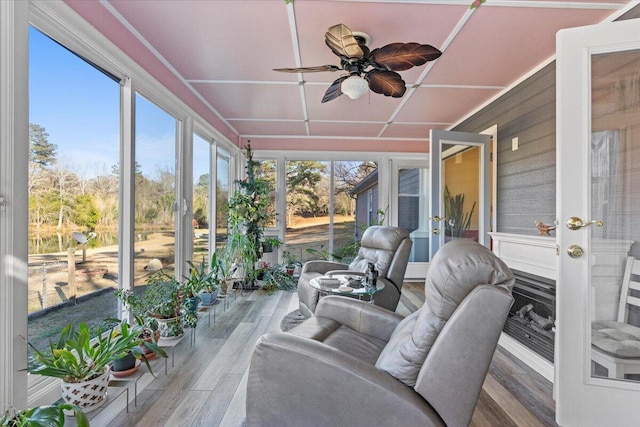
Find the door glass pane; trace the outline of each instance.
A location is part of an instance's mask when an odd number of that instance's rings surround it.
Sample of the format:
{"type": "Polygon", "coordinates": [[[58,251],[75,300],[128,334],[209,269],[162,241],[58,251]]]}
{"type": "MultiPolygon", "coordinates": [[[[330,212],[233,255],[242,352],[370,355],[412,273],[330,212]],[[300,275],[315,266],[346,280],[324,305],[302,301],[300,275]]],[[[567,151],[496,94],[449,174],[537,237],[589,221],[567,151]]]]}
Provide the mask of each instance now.
{"type": "Polygon", "coordinates": [[[194,134],[193,143],[193,192],[192,197],[193,233],[193,260],[197,262],[209,259],[208,253],[210,220],[209,208],[210,202],[210,162],[211,144],[199,136],[194,134]]]}
{"type": "Polygon", "coordinates": [[[118,83],[34,28],[29,29],[29,100],[28,265],[28,340],[40,350],[46,351],[49,341],[57,338],[60,331],[68,322],[86,322],[93,334],[105,319],[117,317],[117,303],[114,293],[119,284],[118,271],[119,178],[118,174],[120,121],[120,88],[118,83]]]}
{"type": "Polygon", "coordinates": [[[429,262],[429,242],[430,234],[429,230],[428,213],[429,188],[428,181],[429,177],[428,168],[400,168],[398,171],[398,186],[397,190],[398,194],[397,206],[398,218],[398,226],[408,230],[413,242],[409,262],[429,262]]]}
{"type": "Polygon", "coordinates": [[[161,268],[173,269],[175,261],[175,211],[174,213],[176,182],[175,176],[176,160],[176,139],[177,121],[166,112],[139,94],[136,94],[135,138],[135,232],[134,285],[143,284],[149,274],[161,268]]]}
{"type": "Polygon", "coordinates": [[[640,247],[634,243],[640,238],[640,170],[640,138],[640,75],[637,64],[640,59],[640,50],[596,55],[592,57],[591,187],[591,218],[581,218],[585,221],[603,221],[600,228],[597,223],[586,228],[591,240],[591,312],[592,328],[591,367],[593,376],[640,381],[640,352],[634,354],[632,341],[628,341],[626,346],[616,344],[619,336],[640,338],[640,306],[628,297],[640,297],[640,285],[633,282],[640,280],[640,269],[632,272],[629,278],[625,278],[625,267],[632,264],[633,259],[640,258],[640,247]]]}
{"type": "Polygon", "coordinates": [[[445,144],[443,148],[442,165],[443,187],[442,204],[445,219],[441,223],[441,231],[445,231],[439,235],[444,238],[444,243],[454,239],[467,238],[478,241],[478,206],[480,194],[480,186],[479,177],[480,171],[481,151],[480,147],[445,144]]]}

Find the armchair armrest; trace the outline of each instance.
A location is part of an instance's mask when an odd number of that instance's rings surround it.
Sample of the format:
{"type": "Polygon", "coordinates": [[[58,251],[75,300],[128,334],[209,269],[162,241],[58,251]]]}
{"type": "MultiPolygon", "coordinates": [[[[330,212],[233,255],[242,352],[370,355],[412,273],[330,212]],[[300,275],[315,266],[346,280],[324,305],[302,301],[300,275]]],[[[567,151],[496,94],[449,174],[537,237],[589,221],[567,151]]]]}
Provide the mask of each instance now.
{"type": "Polygon", "coordinates": [[[340,324],[348,327],[358,332],[378,338],[388,342],[398,323],[405,317],[401,315],[378,306],[370,304],[367,302],[340,296],[326,296],[320,300],[315,312],[316,316],[330,319],[340,324]]]}
{"type": "Polygon", "coordinates": [[[304,263],[301,270],[301,274],[308,272],[317,272],[325,275],[329,271],[339,269],[347,269],[348,265],[340,263],[329,261],[316,260],[314,261],[308,261],[304,263]]]}
{"type": "Polygon", "coordinates": [[[430,405],[411,389],[385,372],[337,349],[319,342],[283,333],[275,333],[262,336],[256,345],[249,370],[247,390],[247,426],[311,426],[346,425],[353,426],[396,425],[400,416],[404,425],[444,426],[443,422],[430,405]]]}

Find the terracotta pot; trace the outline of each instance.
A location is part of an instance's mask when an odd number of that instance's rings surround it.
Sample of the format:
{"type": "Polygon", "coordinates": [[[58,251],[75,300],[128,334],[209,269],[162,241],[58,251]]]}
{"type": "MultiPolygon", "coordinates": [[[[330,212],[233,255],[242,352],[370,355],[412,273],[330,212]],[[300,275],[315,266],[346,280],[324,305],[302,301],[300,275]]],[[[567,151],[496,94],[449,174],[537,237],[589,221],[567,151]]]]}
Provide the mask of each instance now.
{"type": "MultiPolygon", "coordinates": [[[[140,347],[147,360],[149,360],[153,359],[156,355],[154,352],[145,346],[141,344],[140,347]]],[[[154,331],[154,337],[151,337],[143,338],[143,341],[147,342],[151,342],[152,340],[157,343],[160,338],[160,332],[161,331],[158,330],[154,331]]]]}

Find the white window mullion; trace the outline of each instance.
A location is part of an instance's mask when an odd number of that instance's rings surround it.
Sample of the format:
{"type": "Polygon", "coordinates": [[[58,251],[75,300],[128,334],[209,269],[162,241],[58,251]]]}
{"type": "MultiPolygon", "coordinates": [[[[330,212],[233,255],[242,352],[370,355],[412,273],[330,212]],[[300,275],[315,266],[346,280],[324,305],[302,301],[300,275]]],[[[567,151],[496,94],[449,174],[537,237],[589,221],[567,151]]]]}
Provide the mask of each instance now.
{"type": "Polygon", "coordinates": [[[23,337],[27,337],[27,239],[28,219],[26,213],[28,209],[28,178],[27,174],[28,150],[28,54],[29,7],[27,2],[11,2],[1,1],[0,6],[0,91],[2,95],[0,103],[0,236],[0,341],[0,414],[11,407],[22,408],[27,401],[27,373],[20,370],[25,368],[27,351],[23,337]]]}
{"type": "MultiPolygon", "coordinates": [[[[134,281],[134,250],[135,220],[135,113],[135,89],[130,78],[125,78],[121,84],[121,139],[120,162],[120,193],[119,238],[120,246],[118,263],[120,270],[119,274],[120,280],[118,285],[126,289],[132,289],[134,281]]],[[[123,310],[122,303],[118,300],[119,311],[123,310]]]]}

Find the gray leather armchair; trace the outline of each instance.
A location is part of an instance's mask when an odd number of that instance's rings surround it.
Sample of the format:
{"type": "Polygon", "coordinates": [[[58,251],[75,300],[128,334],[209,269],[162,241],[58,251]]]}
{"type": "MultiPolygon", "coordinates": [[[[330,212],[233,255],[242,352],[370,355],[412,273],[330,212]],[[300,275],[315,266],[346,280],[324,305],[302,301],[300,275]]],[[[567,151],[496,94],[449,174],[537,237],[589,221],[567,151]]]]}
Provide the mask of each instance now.
{"type": "Polygon", "coordinates": [[[469,424],[512,300],[511,291],[514,279],[508,267],[484,247],[470,240],[459,240],[444,245],[432,261],[425,288],[426,300],[422,308],[403,319],[400,315],[364,302],[339,296],[327,296],[320,300],[315,315],[287,333],[266,334],[257,341],[250,365],[246,404],[248,426],[388,426],[395,425],[418,426],[465,426],[469,424]]]}
{"type": "Polygon", "coordinates": [[[394,311],[399,301],[401,289],[412,244],[408,231],[402,228],[390,226],[371,226],[366,229],[361,240],[361,246],[355,259],[349,265],[330,261],[308,261],[303,265],[298,283],[299,310],[307,318],[312,317],[319,299],[319,292],[309,285],[310,280],[325,275],[337,272],[350,272],[361,273],[365,271],[369,262],[374,263],[378,272],[378,280],[386,285],[384,289],[375,295],[374,303],[389,310],[394,311]]]}

